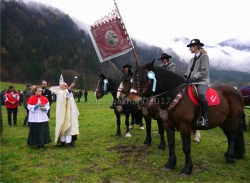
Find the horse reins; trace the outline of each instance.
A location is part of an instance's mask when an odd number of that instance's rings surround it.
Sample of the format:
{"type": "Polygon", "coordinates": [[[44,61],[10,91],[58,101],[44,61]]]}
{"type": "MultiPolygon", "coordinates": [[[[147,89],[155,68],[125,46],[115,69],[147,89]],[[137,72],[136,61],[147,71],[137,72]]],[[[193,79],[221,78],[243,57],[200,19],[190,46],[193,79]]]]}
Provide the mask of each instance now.
{"type": "Polygon", "coordinates": [[[157,97],[172,91],[183,86],[187,85],[187,83],[183,83],[185,84],[182,84],[174,88],[160,94],[158,94],[150,97],[157,97]]]}

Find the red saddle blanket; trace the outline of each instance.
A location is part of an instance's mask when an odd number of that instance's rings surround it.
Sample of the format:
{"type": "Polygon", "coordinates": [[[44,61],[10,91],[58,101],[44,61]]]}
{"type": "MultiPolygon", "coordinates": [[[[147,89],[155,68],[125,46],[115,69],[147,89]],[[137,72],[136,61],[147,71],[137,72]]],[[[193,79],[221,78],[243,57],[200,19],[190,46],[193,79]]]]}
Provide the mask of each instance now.
{"type": "MultiPolygon", "coordinates": [[[[216,105],[220,104],[220,99],[217,93],[214,89],[210,88],[208,88],[206,95],[207,96],[208,106],[216,105]]],[[[198,106],[199,104],[198,100],[197,99],[192,90],[193,85],[189,85],[188,88],[188,93],[190,98],[194,104],[198,106]]]]}

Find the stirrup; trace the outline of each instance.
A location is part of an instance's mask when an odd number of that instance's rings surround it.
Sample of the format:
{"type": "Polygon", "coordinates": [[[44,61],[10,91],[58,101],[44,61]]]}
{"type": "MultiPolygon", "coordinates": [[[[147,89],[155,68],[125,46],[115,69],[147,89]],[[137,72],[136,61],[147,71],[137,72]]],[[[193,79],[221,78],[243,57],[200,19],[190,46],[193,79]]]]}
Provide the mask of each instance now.
{"type": "Polygon", "coordinates": [[[197,126],[207,126],[205,125],[205,121],[204,117],[200,117],[197,122],[197,126]]]}

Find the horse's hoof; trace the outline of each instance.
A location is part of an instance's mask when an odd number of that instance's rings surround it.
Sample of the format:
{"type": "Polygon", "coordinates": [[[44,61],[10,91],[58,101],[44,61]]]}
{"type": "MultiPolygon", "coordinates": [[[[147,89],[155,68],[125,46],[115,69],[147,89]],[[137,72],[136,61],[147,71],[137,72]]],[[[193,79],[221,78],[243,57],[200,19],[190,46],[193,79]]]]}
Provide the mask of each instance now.
{"type": "Polygon", "coordinates": [[[128,131],[128,133],[126,133],[125,137],[131,137],[131,135],[128,131]]]}
{"type": "Polygon", "coordinates": [[[141,125],[139,129],[141,130],[144,130],[144,127],[142,126],[141,125]]]}
{"type": "Polygon", "coordinates": [[[162,170],[168,172],[172,171],[173,169],[168,168],[164,167],[163,166],[162,170]]]}
{"type": "Polygon", "coordinates": [[[181,172],[180,177],[183,177],[184,178],[189,176],[189,174],[183,173],[182,174],[181,172]]]}
{"type": "Polygon", "coordinates": [[[114,136],[118,136],[121,137],[121,134],[118,133],[114,136]]]}
{"type": "Polygon", "coordinates": [[[199,143],[201,141],[199,139],[195,139],[192,141],[199,143]]]}
{"type": "Polygon", "coordinates": [[[133,128],[134,130],[134,126],[132,125],[130,125],[129,128],[130,129],[132,130],[133,128]]]}
{"type": "Polygon", "coordinates": [[[165,150],[166,148],[166,146],[164,146],[160,145],[159,147],[158,145],[158,150],[165,150]]]}
{"type": "Polygon", "coordinates": [[[145,140],[144,143],[145,146],[150,146],[151,145],[151,141],[145,140]]]}
{"type": "Polygon", "coordinates": [[[234,166],[236,164],[234,163],[225,163],[230,166],[234,166]]]}

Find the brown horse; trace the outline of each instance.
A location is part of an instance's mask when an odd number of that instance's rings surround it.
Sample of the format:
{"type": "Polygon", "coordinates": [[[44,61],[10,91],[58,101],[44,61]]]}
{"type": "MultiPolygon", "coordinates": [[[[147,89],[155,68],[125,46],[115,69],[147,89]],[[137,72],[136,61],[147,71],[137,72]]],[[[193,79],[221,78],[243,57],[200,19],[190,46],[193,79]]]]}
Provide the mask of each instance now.
{"type": "Polygon", "coordinates": [[[147,98],[153,95],[156,99],[161,100],[160,109],[161,107],[161,116],[164,120],[163,128],[167,131],[169,152],[169,159],[165,164],[163,169],[167,171],[174,169],[176,165],[175,142],[175,132],[177,129],[181,133],[183,151],[185,155],[185,163],[183,168],[181,171],[181,176],[188,176],[192,171],[193,165],[190,153],[191,153],[191,130],[206,130],[214,128],[218,126],[222,129],[228,140],[228,149],[224,155],[226,159],[227,164],[235,164],[235,159],[240,159],[244,157],[245,147],[243,132],[240,124],[241,116],[243,112],[243,100],[240,94],[235,89],[230,86],[223,85],[212,88],[217,92],[220,99],[220,104],[213,106],[209,106],[208,116],[209,118],[209,123],[208,127],[197,127],[197,121],[200,115],[200,109],[190,99],[186,91],[187,89],[187,85],[184,78],[159,66],[154,66],[154,59],[153,61],[142,66],[137,65],[137,69],[134,74],[133,86],[129,95],[128,100],[139,103],[143,97],[147,98]]]}
{"type": "MultiPolygon", "coordinates": [[[[146,124],[146,138],[144,142],[145,145],[151,145],[152,140],[151,131],[151,127],[152,119],[156,119],[158,127],[158,132],[160,136],[160,144],[158,147],[159,150],[163,150],[166,149],[166,142],[164,136],[163,120],[160,116],[160,112],[158,104],[159,101],[156,101],[155,98],[150,98],[142,101],[140,107],[143,113],[143,116],[145,120],[146,124]]],[[[117,95],[117,99],[119,99],[124,100],[128,95],[133,83],[133,73],[131,69],[129,69],[128,72],[123,72],[123,76],[122,76],[120,85],[118,89],[117,95]]],[[[196,130],[194,141],[196,142],[200,142],[200,131],[196,130]]],[[[133,106],[136,107],[138,106],[133,106]]]]}
{"type": "Polygon", "coordinates": [[[119,80],[115,78],[108,77],[101,73],[100,76],[99,74],[100,79],[98,82],[95,93],[95,97],[100,100],[103,96],[108,94],[111,93],[113,97],[113,101],[112,102],[114,106],[114,113],[116,116],[117,129],[116,136],[121,136],[121,131],[120,127],[121,123],[121,115],[124,115],[125,117],[126,132],[125,137],[131,137],[129,126],[129,118],[131,113],[131,124],[132,122],[132,121],[136,121],[138,123],[142,126],[143,126],[142,121],[142,117],[141,113],[131,111],[128,104],[124,104],[120,103],[119,102],[116,97],[117,95],[117,90],[119,86],[119,80]]]}

